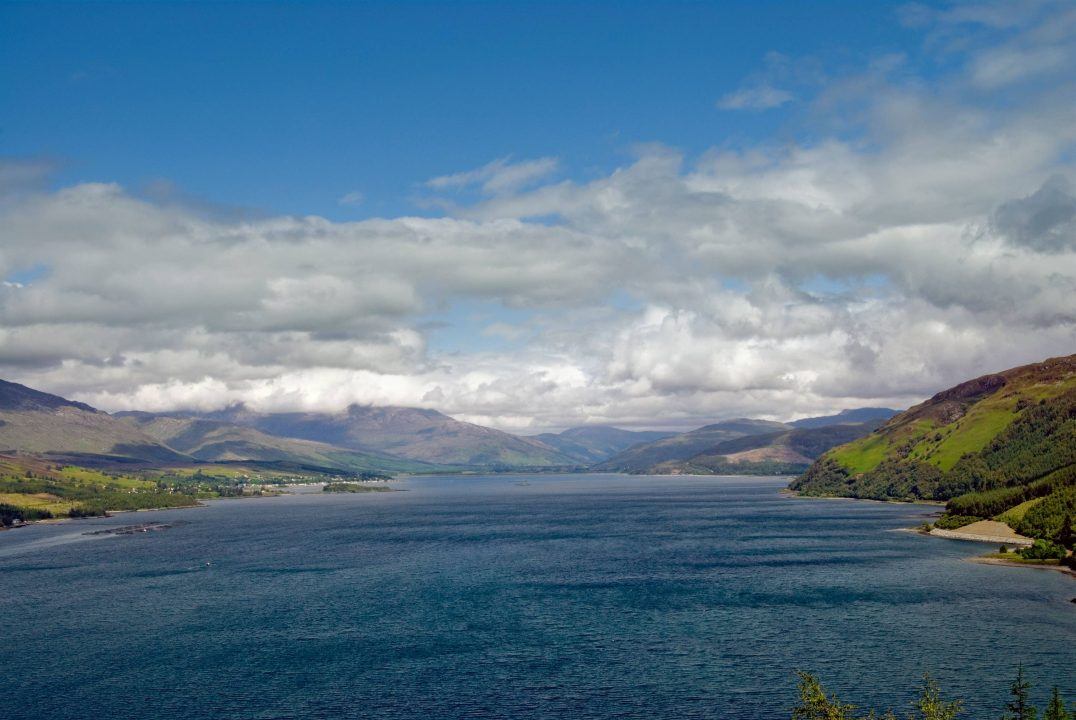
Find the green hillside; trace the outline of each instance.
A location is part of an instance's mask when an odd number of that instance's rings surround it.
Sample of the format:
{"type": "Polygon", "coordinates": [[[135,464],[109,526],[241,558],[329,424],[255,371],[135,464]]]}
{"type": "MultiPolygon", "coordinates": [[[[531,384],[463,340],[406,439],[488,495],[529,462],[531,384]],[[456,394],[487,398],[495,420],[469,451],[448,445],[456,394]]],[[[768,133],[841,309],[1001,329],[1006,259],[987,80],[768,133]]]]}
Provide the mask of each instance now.
{"type": "Polygon", "coordinates": [[[805,495],[911,500],[945,500],[951,515],[981,518],[997,518],[1038,538],[1058,535],[1065,515],[1072,512],[1072,489],[1076,482],[1076,354],[973,379],[941,393],[899,415],[868,436],[834,448],[817,460],[791,487],[805,495]]]}

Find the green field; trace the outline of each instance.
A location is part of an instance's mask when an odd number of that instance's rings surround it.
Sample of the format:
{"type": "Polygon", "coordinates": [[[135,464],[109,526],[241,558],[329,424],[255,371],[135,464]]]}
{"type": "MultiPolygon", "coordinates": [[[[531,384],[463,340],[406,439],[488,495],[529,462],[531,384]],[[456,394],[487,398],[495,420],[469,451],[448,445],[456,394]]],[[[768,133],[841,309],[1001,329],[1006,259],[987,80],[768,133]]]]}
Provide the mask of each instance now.
{"type": "Polygon", "coordinates": [[[117,471],[54,463],[34,456],[2,456],[0,460],[0,524],[5,526],[31,520],[105,514],[109,512],[195,505],[201,498],[238,497],[275,492],[272,487],[286,484],[333,480],[337,477],[323,472],[218,464],[117,471]]]}

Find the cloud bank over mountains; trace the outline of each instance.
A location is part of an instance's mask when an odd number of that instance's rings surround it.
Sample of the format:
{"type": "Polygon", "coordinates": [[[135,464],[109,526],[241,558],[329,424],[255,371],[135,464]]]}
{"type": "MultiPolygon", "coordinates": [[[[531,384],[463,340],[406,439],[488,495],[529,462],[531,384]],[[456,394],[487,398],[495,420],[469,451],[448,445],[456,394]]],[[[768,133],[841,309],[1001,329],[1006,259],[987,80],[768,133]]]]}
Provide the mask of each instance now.
{"type": "Polygon", "coordinates": [[[557,158],[503,159],[421,184],[445,215],[334,222],[318,217],[239,217],[186,203],[149,199],[107,182],[47,189],[48,164],[29,159],[0,162],[0,375],[108,409],[211,408],[242,401],[266,410],[339,408],[351,402],[431,406],[461,418],[526,432],[592,422],[678,427],[739,414],[783,419],[859,405],[906,405],[971,375],[1074,351],[1076,340],[1076,83],[1071,72],[1076,47],[1076,7],[1027,2],[1015,13],[1010,5],[962,5],[943,12],[911,6],[900,17],[923,33],[929,69],[895,56],[880,57],[772,102],[732,88],[724,104],[788,114],[799,140],[733,147],[714,137],[714,148],[693,158],[663,144],[639,145],[631,162],[590,181],[557,180],[557,158]],[[445,323],[468,329],[439,341],[445,323]]]}

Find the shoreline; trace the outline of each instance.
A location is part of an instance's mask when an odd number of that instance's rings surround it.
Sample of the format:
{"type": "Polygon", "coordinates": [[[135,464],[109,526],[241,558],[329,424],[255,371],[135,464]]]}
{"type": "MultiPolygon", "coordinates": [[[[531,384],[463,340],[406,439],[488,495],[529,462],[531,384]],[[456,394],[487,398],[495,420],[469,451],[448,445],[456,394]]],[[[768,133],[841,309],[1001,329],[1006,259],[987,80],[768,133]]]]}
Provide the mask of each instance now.
{"type": "MultiPolygon", "coordinates": [[[[999,536],[975,535],[962,534],[958,532],[933,528],[929,532],[917,527],[892,528],[892,532],[905,532],[927,537],[967,542],[975,542],[987,544],[1028,547],[1033,543],[1033,539],[1014,538],[999,536]]],[[[1002,567],[1025,568],[1056,571],[1076,580],[1076,571],[1064,565],[1041,564],[1002,559],[985,555],[974,555],[961,559],[965,562],[1002,567]]],[[[940,506],[944,507],[944,503],[933,501],[915,501],[881,500],[833,496],[807,496],[790,489],[783,489],[778,495],[787,498],[858,501],[913,505],[940,506]]]]}
{"type": "Polygon", "coordinates": [[[938,507],[945,507],[945,503],[940,501],[924,500],[908,500],[863,498],[829,495],[806,495],[795,490],[786,488],[778,492],[780,496],[791,499],[866,502],[886,504],[938,507]]]}
{"type": "MultiPolygon", "coordinates": [[[[0,527],[0,532],[11,531],[30,526],[45,524],[60,524],[80,520],[88,520],[108,518],[118,515],[142,512],[156,512],[170,510],[185,510],[208,507],[204,500],[191,505],[170,506],[151,508],[142,508],[127,510],[111,510],[102,515],[92,515],[76,517],[55,517],[36,520],[25,521],[9,527],[0,527]]],[[[214,500],[223,499],[250,499],[263,496],[252,496],[248,498],[210,498],[214,500]]]]}
{"type": "Polygon", "coordinates": [[[20,528],[43,524],[59,524],[82,520],[89,520],[109,518],[119,515],[144,512],[157,512],[173,510],[187,510],[209,507],[208,502],[215,501],[240,500],[252,500],[279,497],[289,493],[271,493],[271,494],[205,498],[201,499],[190,505],[182,505],[132,509],[128,510],[108,510],[104,515],[91,515],[76,517],[56,517],[26,521],[10,527],[0,527],[0,532],[16,530],[20,528]]]}
{"type": "MultiPolygon", "coordinates": [[[[1022,568],[1027,569],[1052,570],[1076,579],[1076,571],[1062,564],[1050,564],[1004,559],[987,554],[963,557],[962,561],[972,563],[1002,567],[1022,568]]],[[[986,544],[1014,546],[1016,544],[1010,539],[997,538],[984,540],[985,536],[961,536],[948,531],[934,529],[928,532],[918,528],[897,528],[896,532],[906,532],[925,537],[932,537],[944,540],[953,540],[986,544]]]]}
{"type": "Polygon", "coordinates": [[[1070,568],[1060,564],[1045,564],[1008,560],[1000,558],[987,556],[976,556],[963,559],[967,562],[979,564],[1005,567],[1024,568],[1055,571],[1067,575],[1076,580],[1076,571],[1070,568]]]}
{"type": "Polygon", "coordinates": [[[1013,536],[972,533],[961,533],[960,529],[950,530],[934,527],[926,534],[945,539],[959,540],[1019,547],[1031,547],[1034,543],[1034,539],[1021,536],[1013,536]]]}
{"type": "MultiPolygon", "coordinates": [[[[290,488],[325,486],[328,482],[308,482],[286,485],[276,492],[237,496],[202,498],[190,505],[169,506],[149,508],[140,508],[128,510],[110,510],[102,515],[94,515],[75,517],[55,517],[36,520],[25,521],[9,527],[0,527],[0,533],[41,524],[60,524],[80,520],[87,520],[109,518],[117,515],[144,512],[157,512],[171,510],[185,510],[209,507],[208,502],[221,501],[237,501],[262,499],[302,494],[290,490],[290,488]]],[[[402,490],[387,487],[389,483],[399,479],[395,477],[388,480],[354,481],[360,483],[384,483],[386,488],[368,490],[374,492],[379,491],[402,492],[402,490]]]]}

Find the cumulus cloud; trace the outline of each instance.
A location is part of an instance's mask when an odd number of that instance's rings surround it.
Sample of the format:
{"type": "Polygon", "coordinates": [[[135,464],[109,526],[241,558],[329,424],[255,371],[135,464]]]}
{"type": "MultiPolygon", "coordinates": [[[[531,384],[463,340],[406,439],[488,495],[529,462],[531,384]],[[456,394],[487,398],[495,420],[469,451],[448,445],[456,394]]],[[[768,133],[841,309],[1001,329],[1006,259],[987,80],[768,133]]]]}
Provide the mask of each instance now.
{"type": "MultiPolygon", "coordinates": [[[[479,192],[441,217],[332,222],[318,217],[246,217],[199,212],[186,205],[137,196],[111,183],[85,183],[51,191],[26,169],[0,170],[0,177],[20,177],[0,205],[0,374],[110,409],[212,408],[240,400],[265,409],[336,409],[351,402],[431,406],[465,419],[527,432],[597,422],[643,427],[688,427],[718,418],[746,415],[783,419],[860,405],[906,405],[969,376],[1076,350],[1076,202],[1070,182],[1076,139],[1076,90],[1063,82],[1022,86],[1018,104],[969,92],[986,55],[1000,47],[1027,47],[1046,21],[1013,24],[982,7],[976,26],[1004,35],[990,46],[971,30],[957,63],[946,46],[943,79],[894,78],[892,59],[880,58],[850,75],[834,76],[812,99],[812,141],[716,148],[692,157],[658,144],[640,146],[630,163],[586,182],[555,179],[557,160],[501,161],[427,182],[431,193],[479,192]],[[461,307],[489,309],[479,324],[464,318],[461,307]],[[27,283],[17,280],[29,267],[46,269],[27,283]]],[[[966,28],[972,20],[925,19],[928,28],[966,28]]]]}
{"type": "Polygon", "coordinates": [[[0,199],[30,191],[38,191],[44,188],[49,175],[55,168],[54,164],[46,160],[36,159],[7,159],[0,163],[0,199]]]}

